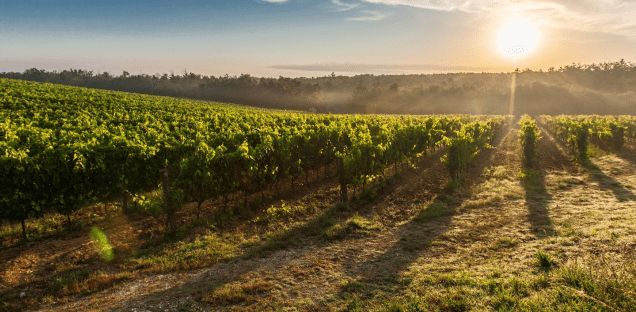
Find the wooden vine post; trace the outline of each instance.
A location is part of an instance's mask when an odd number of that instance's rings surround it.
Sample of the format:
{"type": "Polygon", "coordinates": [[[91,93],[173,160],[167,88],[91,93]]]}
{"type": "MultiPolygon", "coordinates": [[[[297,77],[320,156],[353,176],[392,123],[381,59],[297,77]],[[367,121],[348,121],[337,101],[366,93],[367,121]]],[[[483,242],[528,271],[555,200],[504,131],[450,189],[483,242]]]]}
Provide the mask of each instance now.
{"type": "Polygon", "coordinates": [[[126,190],[124,190],[122,200],[122,207],[123,213],[128,213],[129,196],[129,192],[126,190]]]}
{"type": "Polygon", "coordinates": [[[338,157],[337,160],[337,169],[338,171],[341,188],[341,198],[343,202],[347,202],[349,200],[348,199],[345,170],[343,157],[338,157]]]}
{"type": "Polygon", "coordinates": [[[164,203],[167,214],[166,224],[166,228],[170,229],[174,228],[174,210],[172,206],[171,201],[168,171],[167,169],[160,169],[160,175],[162,183],[164,200],[164,203]]]}

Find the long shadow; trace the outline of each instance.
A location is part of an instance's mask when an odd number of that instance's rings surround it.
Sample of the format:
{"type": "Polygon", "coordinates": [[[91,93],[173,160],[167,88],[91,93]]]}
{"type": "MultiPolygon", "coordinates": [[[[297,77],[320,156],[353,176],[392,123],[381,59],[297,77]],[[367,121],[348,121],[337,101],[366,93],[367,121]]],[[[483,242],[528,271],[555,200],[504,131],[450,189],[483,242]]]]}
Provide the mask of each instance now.
{"type": "Polygon", "coordinates": [[[530,168],[524,170],[524,174],[522,182],[525,193],[525,203],[529,211],[528,217],[533,233],[539,237],[546,237],[554,234],[554,228],[549,213],[548,206],[553,198],[546,190],[545,176],[548,170],[569,171],[569,167],[573,164],[551,140],[545,135],[538,140],[537,144],[538,154],[534,169],[530,168]]]}
{"type": "MultiPolygon", "coordinates": [[[[439,193],[424,209],[408,222],[400,227],[392,238],[398,240],[384,252],[355,267],[348,267],[349,276],[362,282],[372,284],[388,282],[397,286],[390,291],[396,293],[408,286],[409,281],[401,281],[399,275],[420,258],[430,251],[430,247],[434,244],[434,240],[450,230],[449,226],[463,202],[470,198],[466,196],[453,196],[453,191],[446,190],[439,193]]],[[[466,173],[466,177],[477,185],[485,182],[486,178],[481,175],[486,167],[493,164],[497,157],[497,153],[508,136],[513,135],[513,128],[509,127],[504,134],[493,144],[496,148],[483,151],[478,155],[474,166],[466,173]]],[[[342,296],[352,291],[344,286],[338,295],[342,296]]],[[[359,291],[365,291],[363,286],[359,291]]],[[[499,156],[500,160],[506,156],[499,156]]]]}
{"type": "Polygon", "coordinates": [[[547,207],[552,200],[552,196],[547,191],[545,183],[545,172],[525,168],[522,182],[525,192],[525,203],[529,210],[528,221],[530,222],[533,233],[539,237],[546,237],[554,234],[554,230],[550,215],[547,207]]]}
{"type": "Polygon", "coordinates": [[[636,201],[636,195],[632,191],[627,189],[619,182],[613,178],[605,174],[602,169],[589,159],[582,162],[584,168],[586,168],[592,178],[599,183],[600,188],[604,190],[609,190],[613,193],[617,200],[622,201],[636,201]]]}
{"type": "MultiPolygon", "coordinates": [[[[604,173],[602,169],[589,159],[580,161],[581,167],[585,169],[596,182],[598,182],[601,189],[611,191],[619,201],[636,201],[636,195],[631,191],[627,189],[619,182],[604,173]]],[[[627,147],[624,151],[617,154],[620,157],[635,164],[636,160],[633,156],[629,155],[630,151],[632,151],[631,147],[627,147]]],[[[540,128],[544,134],[549,136],[549,134],[544,128],[540,128]]],[[[552,159],[553,162],[558,164],[563,162],[552,159]]],[[[559,155],[555,153],[550,153],[553,155],[559,155]]],[[[556,147],[556,143],[551,144],[556,147]]],[[[560,155],[564,156],[562,152],[560,155]]]]}
{"type": "Polygon", "coordinates": [[[616,153],[616,155],[622,159],[627,161],[631,163],[632,165],[636,166],[636,147],[632,146],[627,146],[627,144],[626,144],[623,149],[622,151],[616,153]]]}

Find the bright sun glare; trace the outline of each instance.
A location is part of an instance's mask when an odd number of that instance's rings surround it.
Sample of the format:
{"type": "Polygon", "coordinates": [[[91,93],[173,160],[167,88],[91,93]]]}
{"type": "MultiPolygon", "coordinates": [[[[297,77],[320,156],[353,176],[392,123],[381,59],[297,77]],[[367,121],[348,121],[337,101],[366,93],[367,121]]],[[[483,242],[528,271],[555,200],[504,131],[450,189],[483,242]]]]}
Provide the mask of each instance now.
{"type": "Polygon", "coordinates": [[[531,52],[535,47],[537,43],[539,34],[536,27],[524,21],[514,21],[509,24],[500,32],[498,40],[500,51],[509,56],[514,57],[521,57],[531,52]]]}

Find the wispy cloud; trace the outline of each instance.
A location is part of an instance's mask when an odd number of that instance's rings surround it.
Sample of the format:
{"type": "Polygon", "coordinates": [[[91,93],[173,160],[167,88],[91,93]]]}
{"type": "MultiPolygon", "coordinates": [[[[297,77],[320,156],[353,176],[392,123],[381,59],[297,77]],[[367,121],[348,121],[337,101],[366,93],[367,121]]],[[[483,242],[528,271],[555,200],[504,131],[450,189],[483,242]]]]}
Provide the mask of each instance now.
{"type": "Polygon", "coordinates": [[[309,71],[332,72],[364,73],[377,72],[396,73],[405,72],[442,71],[475,71],[490,70],[493,68],[481,68],[464,66],[460,66],[440,64],[426,64],[400,65],[378,64],[346,63],[316,63],[318,64],[300,65],[275,65],[268,67],[275,69],[309,71]]]}
{"type": "Polygon", "coordinates": [[[331,0],[332,3],[337,6],[336,9],[337,12],[347,11],[355,8],[359,6],[359,3],[346,3],[339,0],[331,0]]]}
{"type": "Polygon", "coordinates": [[[287,0],[261,0],[261,1],[273,3],[283,3],[289,1],[287,0]]]}
{"type": "Polygon", "coordinates": [[[506,1],[479,0],[361,0],[370,3],[378,3],[390,5],[402,5],[434,10],[453,11],[457,10],[472,13],[488,13],[505,16],[520,15],[527,19],[542,23],[554,27],[584,31],[608,33],[623,35],[636,40],[636,25],[634,21],[636,17],[636,1],[632,0],[528,0],[506,1]]]}
{"type": "Polygon", "coordinates": [[[387,17],[389,15],[387,14],[378,12],[378,11],[363,10],[361,12],[363,15],[355,17],[347,18],[347,20],[352,21],[376,21],[381,20],[387,17]]]}

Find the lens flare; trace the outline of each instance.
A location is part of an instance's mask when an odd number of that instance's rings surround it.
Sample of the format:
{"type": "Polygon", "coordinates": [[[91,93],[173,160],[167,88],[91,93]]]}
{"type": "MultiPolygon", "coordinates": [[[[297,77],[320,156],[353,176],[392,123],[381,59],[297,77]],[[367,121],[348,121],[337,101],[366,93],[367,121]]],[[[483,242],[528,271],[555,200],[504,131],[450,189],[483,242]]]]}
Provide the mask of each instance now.
{"type": "Polygon", "coordinates": [[[533,51],[538,41],[539,34],[536,27],[524,21],[514,21],[509,24],[499,33],[498,42],[500,51],[509,56],[514,57],[521,57],[533,51]]]}

